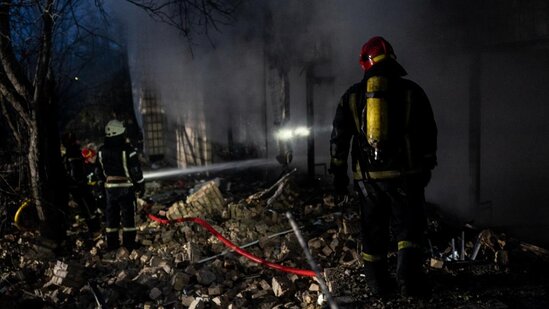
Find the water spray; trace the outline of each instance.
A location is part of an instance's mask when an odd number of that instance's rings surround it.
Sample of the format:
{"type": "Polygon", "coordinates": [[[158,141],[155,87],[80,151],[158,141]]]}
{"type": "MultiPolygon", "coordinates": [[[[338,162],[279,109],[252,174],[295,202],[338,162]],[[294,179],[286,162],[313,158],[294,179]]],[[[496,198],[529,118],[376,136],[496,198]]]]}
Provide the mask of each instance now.
{"type": "Polygon", "coordinates": [[[275,160],[267,159],[253,159],[251,160],[238,161],[230,162],[213,164],[202,166],[197,166],[185,168],[171,168],[153,171],[144,172],[144,177],[146,181],[156,180],[199,173],[210,172],[216,172],[229,170],[259,167],[277,166],[278,164],[275,160]]]}

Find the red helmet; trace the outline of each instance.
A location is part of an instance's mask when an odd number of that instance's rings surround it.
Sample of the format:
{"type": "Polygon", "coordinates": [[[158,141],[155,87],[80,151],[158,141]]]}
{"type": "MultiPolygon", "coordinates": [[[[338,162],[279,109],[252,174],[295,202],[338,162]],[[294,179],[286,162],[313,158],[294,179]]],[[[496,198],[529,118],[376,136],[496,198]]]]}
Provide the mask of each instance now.
{"type": "Polygon", "coordinates": [[[388,57],[395,59],[397,58],[392,47],[391,44],[382,37],[376,36],[367,41],[363,46],[361,50],[359,62],[361,66],[364,71],[368,71],[373,65],[380,62],[384,60],[388,57]]]}
{"type": "Polygon", "coordinates": [[[96,154],[96,153],[93,149],[89,148],[83,148],[81,153],[83,158],[87,161],[94,157],[96,154]]]}

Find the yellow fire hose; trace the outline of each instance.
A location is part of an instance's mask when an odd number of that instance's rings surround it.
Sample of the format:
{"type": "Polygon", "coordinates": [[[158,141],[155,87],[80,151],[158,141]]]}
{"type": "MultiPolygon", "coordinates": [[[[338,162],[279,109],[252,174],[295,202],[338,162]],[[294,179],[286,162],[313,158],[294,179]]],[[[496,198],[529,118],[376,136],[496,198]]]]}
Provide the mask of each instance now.
{"type": "Polygon", "coordinates": [[[19,207],[15,214],[14,219],[14,225],[20,230],[24,230],[25,228],[20,225],[19,220],[23,211],[28,205],[30,205],[31,200],[28,198],[26,199],[25,199],[19,207]]]}

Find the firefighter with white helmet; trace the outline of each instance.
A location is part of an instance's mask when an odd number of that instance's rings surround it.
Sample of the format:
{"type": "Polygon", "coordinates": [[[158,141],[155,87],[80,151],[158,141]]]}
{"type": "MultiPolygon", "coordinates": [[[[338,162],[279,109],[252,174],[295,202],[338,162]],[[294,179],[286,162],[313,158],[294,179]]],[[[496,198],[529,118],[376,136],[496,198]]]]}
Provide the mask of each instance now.
{"type": "Polygon", "coordinates": [[[331,152],[330,172],[334,175],[335,201],[340,201],[346,196],[349,179],[347,173],[347,160],[350,149],[355,190],[360,197],[361,219],[362,254],[366,279],[371,291],[376,294],[388,293],[392,285],[387,268],[387,257],[390,231],[397,244],[397,279],[402,295],[417,295],[427,291],[421,267],[423,238],[426,222],[424,211],[424,189],[430,179],[431,171],[436,165],[437,129],[430,103],[422,88],[412,81],[403,78],[407,73],[397,61],[392,46],[383,37],[373,37],[362,47],[359,62],[364,72],[363,80],[348,89],[339,102],[334,119],[330,144],[331,152]]]}
{"type": "Polygon", "coordinates": [[[103,174],[105,178],[106,206],[105,214],[106,222],[106,238],[108,251],[120,247],[119,230],[122,225],[122,237],[123,245],[130,250],[136,247],[136,228],[135,224],[136,202],[135,193],[142,194],[144,191],[144,180],[137,152],[126,140],[126,130],[122,122],[116,119],[108,122],[105,128],[105,142],[98,152],[98,157],[103,174]]]}

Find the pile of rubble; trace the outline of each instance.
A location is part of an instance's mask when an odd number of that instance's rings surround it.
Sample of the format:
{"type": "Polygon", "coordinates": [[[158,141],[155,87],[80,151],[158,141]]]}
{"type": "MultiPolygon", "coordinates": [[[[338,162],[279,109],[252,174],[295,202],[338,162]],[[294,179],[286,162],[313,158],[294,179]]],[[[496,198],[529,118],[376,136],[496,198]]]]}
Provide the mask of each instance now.
{"type": "MultiPolygon", "coordinates": [[[[141,216],[138,221],[138,238],[143,247],[131,252],[122,247],[116,252],[105,253],[105,243],[101,239],[91,248],[85,248],[85,242],[76,237],[73,255],[59,261],[52,256],[42,259],[38,257],[39,247],[31,245],[35,234],[30,232],[6,235],[3,239],[19,253],[2,250],[4,255],[1,260],[6,267],[2,281],[2,295],[40,301],[58,306],[69,306],[88,307],[97,304],[152,307],[163,306],[183,306],[194,308],[217,306],[225,308],[239,308],[258,304],[261,308],[284,307],[300,307],[304,304],[314,307],[323,302],[319,286],[314,279],[280,272],[268,268],[233,253],[225,247],[212,235],[199,226],[186,223],[164,225],[141,216]],[[29,286],[27,280],[31,277],[35,279],[29,286]],[[19,262],[15,265],[9,265],[14,260],[19,262]]],[[[288,174],[270,187],[238,201],[227,202],[215,181],[203,183],[190,196],[171,205],[154,204],[140,199],[138,208],[172,219],[183,217],[200,217],[205,219],[227,238],[259,257],[291,267],[308,268],[289,225],[283,214],[288,210],[296,211],[298,215],[320,213],[320,209],[335,207],[329,198],[324,204],[311,206],[302,204],[288,174]]],[[[316,224],[328,224],[332,222],[335,229],[329,230],[321,237],[312,238],[309,244],[315,255],[323,259],[334,257],[336,252],[345,247],[336,235],[338,231],[334,216],[328,216],[316,224]]],[[[355,248],[346,248],[353,260],[357,262],[355,248]]],[[[350,223],[342,224],[348,233],[350,223]]]]}
{"type": "MultiPolygon", "coordinates": [[[[22,306],[40,304],[44,306],[74,308],[114,307],[151,308],[321,308],[326,305],[326,297],[316,279],[278,271],[255,262],[228,249],[213,235],[199,225],[188,222],[165,224],[147,219],[145,212],[172,220],[183,217],[198,217],[206,220],[225,237],[256,256],[289,267],[309,269],[305,256],[284,214],[289,211],[296,217],[314,258],[321,267],[331,294],[340,307],[377,307],[381,308],[440,307],[468,304],[484,308],[481,304],[498,305],[499,298],[491,292],[480,292],[485,275],[510,275],[512,271],[509,266],[516,252],[526,250],[541,260],[549,255],[541,248],[511,240],[489,230],[479,231],[469,228],[463,233],[442,231],[440,220],[431,220],[430,259],[426,259],[426,266],[433,279],[433,298],[419,300],[401,298],[396,295],[383,299],[371,297],[362,274],[359,243],[359,218],[356,205],[335,206],[331,195],[321,188],[309,188],[295,185],[292,172],[284,176],[271,186],[242,198],[236,198],[229,188],[231,183],[222,184],[219,180],[199,183],[183,190],[192,194],[166,194],[161,191],[145,200],[139,200],[138,237],[141,247],[130,252],[123,247],[115,252],[106,252],[102,239],[90,247],[82,239],[84,232],[73,232],[74,247],[71,255],[61,258],[47,254],[34,232],[8,233],[0,240],[0,307],[7,306],[8,300],[22,306]],[[447,283],[478,275],[475,285],[461,286],[447,283]]],[[[263,183],[246,184],[252,188],[266,187],[263,183]]],[[[531,299],[537,299],[544,292],[535,290],[531,299]]],[[[394,265],[396,255],[392,252],[388,260],[394,265]]]]}

